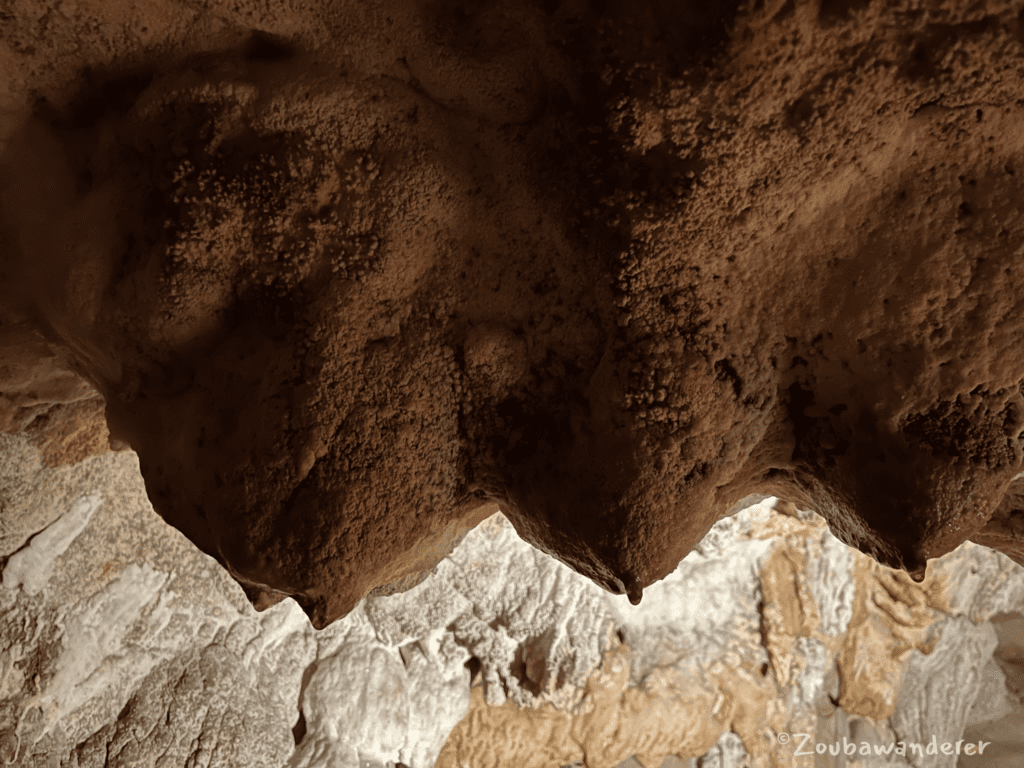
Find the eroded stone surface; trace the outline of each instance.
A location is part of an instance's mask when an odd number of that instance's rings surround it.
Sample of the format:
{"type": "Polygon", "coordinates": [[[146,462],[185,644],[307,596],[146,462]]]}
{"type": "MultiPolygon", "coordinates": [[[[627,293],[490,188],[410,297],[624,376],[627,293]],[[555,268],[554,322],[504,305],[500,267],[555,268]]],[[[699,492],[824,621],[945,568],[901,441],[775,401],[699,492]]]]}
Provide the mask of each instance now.
{"type": "Polygon", "coordinates": [[[239,658],[221,646],[211,645],[201,651],[184,653],[161,665],[145,678],[114,722],[105,726],[76,747],[64,764],[72,768],[143,768],[190,764],[207,768],[232,768],[236,766],[282,766],[295,746],[287,723],[286,706],[269,686],[260,687],[239,658]]]}
{"type": "Polygon", "coordinates": [[[28,544],[9,556],[3,570],[3,585],[8,589],[22,588],[27,595],[35,595],[39,593],[52,575],[54,559],[63,554],[71,543],[85,528],[91,517],[102,501],[101,497],[93,495],[79,498],[68,511],[30,540],[28,544]]]}
{"type": "Polygon", "coordinates": [[[1022,710],[1015,608],[1024,606],[1024,577],[1019,566],[981,546],[967,545],[936,563],[923,585],[893,574],[835,540],[819,517],[768,501],[720,522],[676,569],[635,607],[523,542],[500,515],[477,527],[419,584],[402,593],[372,596],[325,630],[315,631],[291,599],[257,614],[229,575],[154,515],[132,452],[95,457],[73,467],[47,468],[26,438],[3,437],[6,455],[35,456],[18,476],[44,507],[69,499],[102,497],[87,526],[61,552],[51,551],[53,567],[35,595],[5,575],[0,593],[0,757],[15,766],[197,765],[323,767],[404,764],[411,768],[585,764],[611,767],[633,754],[646,767],[673,755],[715,766],[744,758],[749,766],[804,766],[777,737],[784,732],[893,745],[902,738],[997,729],[1022,710]]]}
{"type": "MultiPolygon", "coordinates": [[[[642,765],[659,765],[667,753],[704,759],[709,766],[745,760],[747,765],[818,766],[796,755],[799,738],[782,745],[779,734],[811,734],[810,746],[846,740],[878,747],[890,758],[842,758],[822,765],[876,768],[919,764],[906,756],[909,741],[926,747],[932,736],[956,742],[968,722],[997,719],[1022,707],[989,665],[994,644],[990,619],[1005,602],[1019,602],[1020,570],[1007,559],[969,545],[937,563],[936,573],[920,585],[890,572],[844,546],[824,529],[823,521],[803,512],[792,518],[755,507],[720,522],[671,575],[650,590],[641,606],[631,607],[624,598],[607,598],[624,646],[611,641],[613,651],[591,683],[581,705],[570,712],[485,704],[485,690],[474,690],[469,714],[453,733],[438,764],[448,766],[582,764],[612,766],[626,753],[637,755],[642,765]],[[946,580],[941,566],[969,571],[1006,567],[1006,578],[987,596],[978,595],[970,581],[946,580]],[[729,744],[739,744],[743,758],[731,756],[729,744]],[[984,691],[996,698],[977,702],[984,691]]],[[[926,764],[955,765],[944,757],[926,764]]]]}

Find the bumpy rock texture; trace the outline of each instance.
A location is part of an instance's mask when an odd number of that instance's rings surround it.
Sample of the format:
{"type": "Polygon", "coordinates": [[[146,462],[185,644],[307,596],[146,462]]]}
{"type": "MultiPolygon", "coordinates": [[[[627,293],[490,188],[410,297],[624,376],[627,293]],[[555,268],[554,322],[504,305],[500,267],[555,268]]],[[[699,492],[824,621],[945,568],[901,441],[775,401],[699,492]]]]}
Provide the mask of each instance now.
{"type": "Polygon", "coordinates": [[[24,437],[0,437],[0,483],[7,505],[0,523],[0,764],[28,768],[393,768],[549,768],[565,764],[595,768],[653,768],[781,768],[1017,768],[1024,706],[1024,569],[989,549],[968,544],[936,562],[922,585],[889,571],[830,536],[822,519],[769,500],[719,522],[666,579],[650,587],[640,607],[612,595],[521,540],[500,514],[474,529],[421,583],[399,594],[369,596],[344,618],[317,632],[291,599],[257,614],[228,574],[154,514],[133,452],[108,453],[71,466],[48,468],[41,450],[24,437]],[[788,734],[809,734],[812,746],[849,739],[889,750],[888,757],[809,761],[788,734]],[[931,738],[990,742],[981,764],[899,752],[901,743],[926,744],[931,738]],[[7,526],[38,508],[47,513],[34,534],[7,526]]]}
{"type": "Polygon", "coordinates": [[[50,463],[79,459],[112,444],[135,449],[156,511],[238,578],[259,608],[292,594],[318,627],[344,616],[369,592],[409,587],[499,504],[521,536],[607,589],[638,600],[644,588],[667,575],[736,501],[752,492],[771,493],[819,510],[840,540],[921,578],[926,563],[971,538],[1021,559],[1024,299],[1024,21],[1019,1],[771,2],[416,0],[126,3],[8,0],[0,4],[2,259],[0,417],[9,431],[37,430],[50,463]]]}

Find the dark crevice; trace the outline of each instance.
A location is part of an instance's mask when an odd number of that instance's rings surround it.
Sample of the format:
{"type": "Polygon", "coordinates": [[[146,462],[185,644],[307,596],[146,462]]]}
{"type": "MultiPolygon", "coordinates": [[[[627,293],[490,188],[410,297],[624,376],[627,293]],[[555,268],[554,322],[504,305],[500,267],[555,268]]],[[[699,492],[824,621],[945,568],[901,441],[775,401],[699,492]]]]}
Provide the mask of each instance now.
{"type": "Polygon", "coordinates": [[[307,731],[307,727],[304,713],[300,710],[298,721],[292,729],[293,736],[295,745],[298,746],[304,737],[307,731]]]}
{"type": "Polygon", "coordinates": [[[479,658],[472,656],[465,662],[464,666],[469,672],[471,685],[475,684],[476,680],[482,669],[482,664],[479,658]]]}
{"type": "Polygon", "coordinates": [[[254,31],[246,44],[244,51],[244,57],[250,61],[269,62],[286,60],[295,56],[297,52],[296,47],[288,41],[280,36],[261,31],[254,31]]]}
{"type": "Polygon", "coordinates": [[[801,458],[803,445],[816,425],[816,420],[812,417],[806,416],[805,411],[816,402],[812,391],[803,388],[799,383],[793,383],[788,389],[789,396],[787,405],[790,419],[793,426],[794,444],[793,460],[801,458]]]}

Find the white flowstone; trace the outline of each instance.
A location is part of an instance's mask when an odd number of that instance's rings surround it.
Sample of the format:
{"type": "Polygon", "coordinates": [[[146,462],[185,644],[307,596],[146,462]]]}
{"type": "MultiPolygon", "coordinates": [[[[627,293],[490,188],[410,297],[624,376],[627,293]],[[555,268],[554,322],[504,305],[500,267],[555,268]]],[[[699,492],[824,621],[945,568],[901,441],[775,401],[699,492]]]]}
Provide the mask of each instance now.
{"type": "MultiPolygon", "coordinates": [[[[10,466],[4,471],[48,490],[18,493],[37,504],[65,502],[69,511],[32,536],[6,563],[0,595],[0,764],[73,768],[164,768],[173,764],[222,768],[381,768],[398,763],[414,768],[431,768],[452,730],[466,716],[470,701],[469,659],[476,658],[487,702],[575,711],[617,628],[631,650],[630,684],[651,694],[667,672],[732,669],[753,650],[759,663],[769,662],[761,603],[761,571],[782,543],[804,559],[800,590],[815,604],[818,635],[791,639],[775,706],[794,717],[812,714],[835,684],[835,653],[854,616],[853,554],[812,515],[781,516],[767,498],[720,522],[674,572],[648,588],[639,607],[607,592],[521,541],[505,517],[496,516],[469,533],[421,584],[405,593],[369,598],[342,620],[317,633],[291,599],[257,615],[220,567],[160,520],[149,505],[133,454],[90,459],[74,472],[33,465],[20,475],[10,466]],[[57,486],[51,476],[57,472],[71,483],[57,486]]],[[[1022,707],[994,661],[992,619],[1024,608],[1024,570],[995,552],[969,544],[930,566],[932,576],[947,580],[951,608],[932,654],[912,652],[894,718],[869,726],[864,718],[837,718],[837,733],[876,740],[955,738],[968,726],[977,728],[1022,707]]],[[[728,727],[700,765],[761,765],[728,727]]],[[[921,768],[954,763],[889,761],[921,768]]],[[[885,763],[848,763],[875,768],[885,763]]]]}
{"type": "Polygon", "coordinates": [[[852,617],[852,608],[856,585],[852,578],[854,550],[841,542],[828,531],[824,529],[819,538],[819,546],[808,549],[806,580],[815,600],[821,620],[821,632],[838,638],[846,632],[852,617]]]}
{"type": "MultiPolygon", "coordinates": [[[[144,609],[159,600],[161,589],[169,582],[169,575],[148,567],[131,564],[102,591],[63,621],[63,651],[54,663],[54,674],[42,695],[40,704],[50,723],[55,724],[74,712],[90,700],[109,693],[114,687],[143,679],[160,659],[138,647],[124,648],[129,629],[139,620],[144,609]]],[[[159,617],[145,629],[159,631],[164,617],[159,617]]]]}
{"type": "Polygon", "coordinates": [[[76,501],[69,511],[32,538],[27,545],[12,555],[3,570],[2,586],[10,590],[20,587],[29,595],[37,595],[45,586],[52,574],[55,560],[63,554],[88,524],[93,514],[102,503],[102,496],[96,494],[84,496],[76,501]]]}
{"type": "Polygon", "coordinates": [[[737,734],[727,731],[722,734],[716,745],[697,761],[698,768],[744,768],[747,754],[741,739],[737,734]]]}
{"type": "MultiPolygon", "coordinates": [[[[983,671],[988,664],[997,645],[996,632],[990,624],[975,625],[965,617],[947,618],[942,628],[942,634],[935,648],[927,655],[913,650],[894,716],[890,719],[893,728],[903,742],[926,745],[935,739],[937,751],[944,744],[953,744],[960,738],[968,723],[969,714],[982,687],[983,671]]],[[[927,746],[924,755],[908,752],[907,761],[916,768],[955,768],[957,755],[927,754],[927,746]]]]}

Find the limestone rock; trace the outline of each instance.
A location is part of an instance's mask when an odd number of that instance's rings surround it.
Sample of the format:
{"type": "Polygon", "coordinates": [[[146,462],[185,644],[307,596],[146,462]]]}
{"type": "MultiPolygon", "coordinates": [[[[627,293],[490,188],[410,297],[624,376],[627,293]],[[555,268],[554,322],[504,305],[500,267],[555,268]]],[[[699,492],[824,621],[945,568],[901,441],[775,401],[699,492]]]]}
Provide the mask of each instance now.
{"type": "Polygon", "coordinates": [[[146,677],[114,722],[107,725],[78,745],[62,765],[71,768],[163,768],[167,766],[186,765],[204,768],[232,768],[236,766],[252,766],[256,768],[280,768],[294,749],[294,742],[283,710],[283,702],[268,688],[261,690],[254,676],[239,659],[221,646],[211,645],[201,651],[189,652],[162,664],[146,677]]]}
{"type": "Polygon", "coordinates": [[[37,595],[50,578],[55,558],[62,554],[76,537],[83,531],[102,500],[99,496],[85,496],[75,502],[72,508],[31,539],[28,544],[10,556],[3,570],[2,583],[7,590],[21,587],[27,595],[37,595]]]}
{"type": "MultiPolygon", "coordinates": [[[[994,629],[989,623],[976,628],[967,618],[949,619],[936,645],[927,656],[914,654],[911,658],[891,725],[901,740],[926,745],[933,739],[938,744],[954,744],[964,731],[971,710],[982,687],[983,672],[991,658],[997,643],[994,629]]],[[[938,754],[908,755],[908,762],[916,768],[954,768],[958,755],[945,755],[940,750],[938,754]]]]}
{"type": "Polygon", "coordinates": [[[925,754],[931,737],[954,744],[974,718],[1001,721],[1011,700],[1002,676],[990,668],[995,643],[990,611],[1017,600],[1024,573],[1002,556],[968,545],[936,563],[935,572],[920,586],[852,553],[827,531],[821,518],[779,505],[785,516],[772,509],[772,501],[743,510],[720,522],[672,574],[647,590],[643,604],[634,607],[623,597],[606,597],[622,646],[610,637],[603,665],[591,679],[580,705],[568,712],[520,708],[510,701],[497,708],[486,703],[483,689],[474,689],[468,716],[454,731],[439,759],[440,766],[550,765],[554,763],[611,766],[630,753],[643,765],[659,765],[672,754],[700,765],[799,766],[816,747],[853,744],[855,758],[825,751],[822,765],[898,768],[918,765],[910,744],[918,744],[930,764],[943,765],[925,754]],[[983,596],[950,575],[973,569],[1004,573],[983,596]],[[979,705],[978,696],[995,697],[979,705]]]}
{"type": "MultiPolygon", "coordinates": [[[[0,758],[13,766],[292,766],[498,766],[563,765],[612,766],[635,755],[634,764],[730,765],[799,767],[795,740],[783,745],[779,734],[809,733],[819,744],[845,738],[884,747],[933,735],[991,741],[1013,757],[1013,722],[1020,698],[1016,607],[1024,593],[1024,569],[983,547],[968,545],[936,562],[922,585],[891,573],[834,539],[821,518],[770,498],[721,521],[666,579],[649,588],[640,606],[604,590],[519,538],[506,518],[495,516],[473,530],[420,583],[404,592],[368,597],[343,619],[317,632],[292,599],[256,614],[233,579],[153,513],[133,452],[107,453],[68,467],[48,468],[27,437],[3,437],[8,457],[33,457],[18,473],[20,497],[58,510],[55,522],[39,518],[17,551],[28,552],[36,541],[50,567],[29,570],[8,560],[0,595],[0,758]],[[82,498],[101,500],[76,536],[43,534],[67,528],[67,516],[82,498]],[[853,710],[883,693],[893,712],[878,721],[853,710]],[[23,588],[25,572],[42,584],[32,595],[23,588]],[[871,675],[855,671],[870,659],[871,675]]],[[[30,515],[31,504],[9,505],[30,515]]]]}

